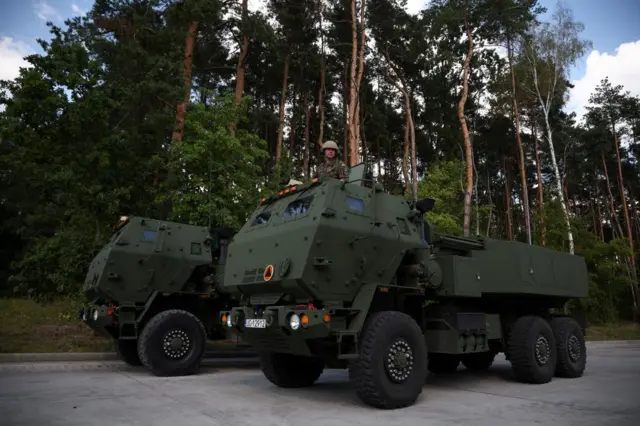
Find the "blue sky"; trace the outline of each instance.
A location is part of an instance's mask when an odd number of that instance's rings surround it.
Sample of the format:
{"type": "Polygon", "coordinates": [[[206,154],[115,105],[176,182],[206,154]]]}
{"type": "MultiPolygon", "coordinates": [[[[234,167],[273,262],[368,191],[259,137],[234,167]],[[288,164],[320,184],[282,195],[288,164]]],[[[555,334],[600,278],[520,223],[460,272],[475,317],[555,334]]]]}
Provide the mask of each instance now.
{"type": "MultiPolygon", "coordinates": [[[[640,0],[565,0],[566,4],[573,10],[575,18],[585,24],[583,36],[593,42],[593,50],[576,63],[569,76],[576,85],[569,102],[569,110],[576,111],[580,116],[590,93],[604,76],[609,76],[614,83],[623,85],[634,94],[640,94],[640,0]]],[[[45,23],[48,19],[62,26],[63,20],[90,10],[94,0],[0,0],[0,78],[15,78],[18,67],[23,64],[21,57],[29,53],[41,51],[36,42],[37,38],[49,39],[49,33],[45,23]]],[[[408,10],[413,11],[419,10],[426,0],[408,0],[408,10]]],[[[549,9],[547,16],[550,16],[557,0],[538,0],[541,4],[549,9]]],[[[250,0],[250,8],[258,8],[263,0],[250,0]]]]}
{"type": "Polygon", "coordinates": [[[37,48],[35,39],[40,38],[49,39],[49,32],[45,24],[46,20],[50,20],[57,24],[62,25],[63,20],[75,16],[80,12],[87,12],[91,7],[94,0],[0,0],[0,32],[0,36],[7,36],[37,48]]]}
{"type": "MultiPolygon", "coordinates": [[[[636,0],[565,0],[565,4],[573,10],[575,20],[583,23],[585,27],[582,36],[592,41],[594,50],[602,52],[614,53],[616,48],[622,43],[640,40],[640,1],[636,0]]],[[[571,78],[582,78],[586,69],[585,58],[577,63],[571,73],[571,78]]],[[[547,8],[547,12],[542,18],[551,18],[557,0],[539,0],[539,4],[547,8]]]]}

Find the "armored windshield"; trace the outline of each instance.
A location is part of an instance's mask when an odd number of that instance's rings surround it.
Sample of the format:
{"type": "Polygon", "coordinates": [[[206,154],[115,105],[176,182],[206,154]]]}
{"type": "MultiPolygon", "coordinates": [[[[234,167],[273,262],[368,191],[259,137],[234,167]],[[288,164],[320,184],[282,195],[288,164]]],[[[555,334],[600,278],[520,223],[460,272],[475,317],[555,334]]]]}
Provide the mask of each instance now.
{"type": "Polygon", "coordinates": [[[284,219],[297,216],[306,213],[309,209],[314,196],[310,195],[302,198],[295,199],[289,203],[280,216],[284,219]]]}

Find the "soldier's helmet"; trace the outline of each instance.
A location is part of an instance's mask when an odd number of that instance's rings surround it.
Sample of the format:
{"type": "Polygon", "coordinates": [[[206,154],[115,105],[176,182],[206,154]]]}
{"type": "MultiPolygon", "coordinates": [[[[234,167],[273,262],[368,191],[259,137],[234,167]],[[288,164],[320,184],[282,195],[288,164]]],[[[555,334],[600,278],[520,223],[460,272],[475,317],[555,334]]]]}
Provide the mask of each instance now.
{"type": "Polygon", "coordinates": [[[287,187],[295,185],[302,185],[303,183],[304,182],[300,181],[294,179],[290,179],[286,186],[287,187]]]}
{"type": "Polygon", "coordinates": [[[338,151],[338,146],[334,141],[328,140],[330,141],[326,141],[322,146],[322,151],[324,152],[325,149],[333,149],[337,151],[338,151]]]}

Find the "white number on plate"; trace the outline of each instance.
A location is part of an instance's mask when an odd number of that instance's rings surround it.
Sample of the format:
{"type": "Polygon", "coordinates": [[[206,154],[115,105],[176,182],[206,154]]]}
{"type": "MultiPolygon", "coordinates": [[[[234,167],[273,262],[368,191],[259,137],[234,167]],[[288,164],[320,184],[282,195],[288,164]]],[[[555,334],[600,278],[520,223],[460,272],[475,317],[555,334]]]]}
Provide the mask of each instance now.
{"type": "Polygon", "coordinates": [[[266,319],[246,319],[245,322],[245,327],[248,328],[266,328],[266,319]]]}

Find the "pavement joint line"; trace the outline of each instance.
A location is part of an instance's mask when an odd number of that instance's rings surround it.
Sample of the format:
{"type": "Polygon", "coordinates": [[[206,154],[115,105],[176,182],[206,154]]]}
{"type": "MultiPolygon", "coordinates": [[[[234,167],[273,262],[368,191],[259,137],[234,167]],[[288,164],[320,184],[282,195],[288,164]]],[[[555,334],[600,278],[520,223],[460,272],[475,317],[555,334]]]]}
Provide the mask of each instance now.
{"type": "MultiPolygon", "coordinates": [[[[536,397],[526,397],[510,395],[484,391],[479,391],[468,389],[462,389],[448,386],[436,385],[438,387],[442,389],[452,390],[458,392],[466,392],[489,395],[503,398],[507,398],[521,400],[538,403],[554,405],[590,412],[612,414],[620,414],[624,415],[628,414],[626,410],[622,411],[603,409],[560,402],[549,401],[535,398],[536,397]]],[[[635,410],[630,413],[635,414],[635,410]]]]}
{"type": "Polygon", "coordinates": [[[233,425],[224,420],[216,417],[208,413],[203,411],[199,408],[191,405],[186,402],[179,399],[173,396],[157,390],[158,388],[154,387],[149,384],[134,377],[130,375],[125,372],[120,372],[125,376],[131,379],[155,393],[158,393],[162,396],[170,399],[197,412],[219,424],[229,426],[233,425]]]}
{"type": "MultiPolygon", "coordinates": [[[[54,353],[0,353],[0,364],[7,363],[28,363],[51,362],[71,362],[76,361],[80,362],[99,361],[118,361],[120,360],[115,352],[56,352],[54,353]]],[[[240,350],[208,351],[205,353],[204,360],[216,359],[239,358],[254,359],[258,356],[256,352],[245,349],[240,350]]],[[[587,341],[586,346],[635,346],[640,347],[640,340],[602,340],[598,341],[587,341]]]]}

